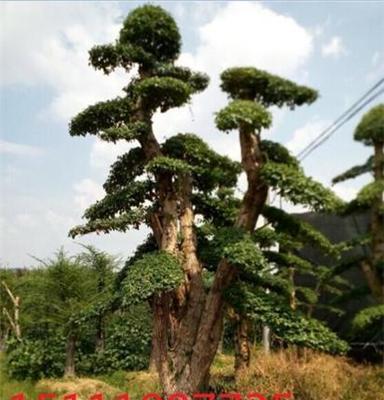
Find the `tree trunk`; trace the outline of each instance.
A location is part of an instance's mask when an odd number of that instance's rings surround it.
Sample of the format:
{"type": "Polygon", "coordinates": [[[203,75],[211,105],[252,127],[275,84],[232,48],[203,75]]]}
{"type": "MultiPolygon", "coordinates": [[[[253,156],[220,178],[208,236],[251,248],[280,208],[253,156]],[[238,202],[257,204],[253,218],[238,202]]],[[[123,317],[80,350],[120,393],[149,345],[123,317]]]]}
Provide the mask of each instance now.
{"type": "Polygon", "coordinates": [[[64,377],[66,378],[70,378],[75,376],[75,362],[76,340],[76,336],[73,332],[69,333],[67,337],[66,352],[65,368],[64,373],[64,377]]]}
{"type": "MultiPolygon", "coordinates": [[[[178,183],[179,191],[170,173],[162,172],[156,175],[159,207],[154,212],[156,218],[151,218],[151,225],[154,234],[160,244],[159,249],[183,257],[184,281],[179,288],[171,292],[158,294],[153,297],[152,304],[154,316],[152,356],[156,366],[164,392],[168,394],[181,391],[191,395],[202,389],[208,382],[210,368],[217,350],[222,333],[224,310],[223,292],[236,276],[236,272],[226,259],[220,260],[212,287],[206,297],[202,282],[202,271],[196,252],[196,240],[194,230],[194,215],[191,202],[191,178],[187,175],[178,183]],[[181,249],[179,246],[178,233],[181,233],[181,249]]],[[[253,132],[241,130],[240,137],[243,167],[247,174],[248,186],[235,226],[252,232],[267,197],[268,188],[260,181],[259,172],[262,161],[259,136],[253,132]]],[[[160,147],[151,130],[140,141],[148,162],[162,153],[160,147]]],[[[141,109],[138,115],[139,119],[149,123],[151,116],[141,109]]]]}
{"type": "Polygon", "coordinates": [[[104,351],[105,349],[105,326],[104,315],[103,317],[102,315],[98,317],[97,322],[96,341],[96,353],[100,353],[104,351]]]}
{"type": "Polygon", "coordinates": [[[242,372],[248,368],[250,363],[250,341],[249,337],[250,327],[250,323],[248,319],[241,315],[236,324],[235,335],[235,375],[237,379],[240,376],[242,372]]]}
{"type": "Polygon", "coordinates": [[[20,297],[13,294],[9,287],[7,285],[3,280],[2,284],[11,300],[13,305],[13,319],[10,315],[7,309],[3,307],[3,312],[7,317],[14,332],[17,339],[20,340],[21,338],[20,316],[20,297]]]}

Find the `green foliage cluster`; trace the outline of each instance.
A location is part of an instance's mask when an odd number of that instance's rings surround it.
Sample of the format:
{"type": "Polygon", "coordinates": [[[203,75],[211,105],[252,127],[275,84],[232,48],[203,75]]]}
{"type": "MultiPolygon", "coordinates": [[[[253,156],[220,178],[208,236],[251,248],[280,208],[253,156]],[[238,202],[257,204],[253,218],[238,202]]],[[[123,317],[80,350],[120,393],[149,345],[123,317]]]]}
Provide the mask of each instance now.
{"type": "Polygon", "coordinates": [[[88,107],[74,118],[72,120],[70,124],[69,131],[72,136],[84,136],[88,134],[95,135],[108,129],[115,127],[119,124],[125,124],[127,125],[131,122],[129,118],[131,110],[131,104],[129,99],[125,98],[115,98],[117,99],[100,102],[88,107]]]}
{"type": "Polygon", "coordinates": [[[299,168],[299,161],[291,154],[287,148],[280,144],[276,142],[265,139],[261,141],[260,146],[265,158],[265,161],[268,162],[280,163],[288,165],[295,168],[299,168]]]}
{"type": "MultiPolygon", "coordinates": [[[[151,56],[155,60],[161,62],[170,62],[176,60],[179,54],[181,46],[181,37],[177,26],[171,15],[166,12],[163,8],[151,5],[145,5],[135,9],[129,13],[123,24],[120,34],[119,40],[120,44],[131,46],[151,56]]],[[[133,62],[140,63],[143,61],[136,58],[133,62]]]]}
{"type": "Polygon", "coordinates": [[[126,371],[135,370],[142,370],[148,367],[151,345],[151,322],[149,308],[142,304],[134,308],[131,308],[121,316],[116,318],[111,323],[107,330],[107,336],[104,351],[98,353],[93,352],[86,354],[81,354],[77,363],[79,373],[83,375],[90,375],[109,374],[115,371],[122,370],[126,371]]]}
{"type": "Polygon", "coordinates": [[[298,85],[290,81],[264,71],[251,67],[236,67],[225,70],[221,75],[222,84],[221,85],[222,90],[228,93],[232,99],[249,99],[257,101],[266,107],[274,105],[281,107],[285,105],[291,108],[305,104],[310,104],[317,99],[317,92],[307,87],[298,85]]]}
{"type": "Polygon", "coordinates": [[[161,112],[165,112],[171,108],[178,107],[182,105],[189,100],[192,93],[192,87],[179,79],[168,77],[150,77],[139,82],[135,85],[134,92],[142,98],[143,105],[146,109],[150,109],[154,111],[158,108],[160,108],[161,112]]]}
{"type": "Polygon", "coordinates": [[[156,173],[163,172],[167,172],[171,173],[175,175],[181,175],[189,172],[192,167],[187,163],[181,160],[165,156],[159,156],[151,160],[147,165],[146,169],[150,172],[156,173]]]}
{"type": "Polygon", "coordinates": [[[271,224],[277,232],[282,232],[288,234],[297,239],[303,242],[319,248],[329,253],[336,251],[329,240],[320,232],[308,223],[295,217],[280,209],[272,206],[265,206],[263,210],[263,215],[271,224]]]}
{"type": "Polygon", "coordinates": [[[103,187],[107,193],[112,193],[118,190],[125,189],[126,187],[131,185],[135,177],[143,174],[145,165],[145,159],[143,150],[139,147],[134,147],[127,152],[122,155],[118,157],[117,161],[112,165],[110,170],[109,175],[103,187]]]}
{"type": "Polygon", "coordinates": [[[261,105],[249,100],[234,100],[227,106],[218,112],[215,119],[215,122],[218,129],[224,131],[228,131],[241,128],[248,130],[255,130],[259,132],[262,128],[268,128],[272,122],[270,113],[261,105]]]}
{"type": "Polygon", "coordinates": [[[379,104],[366,113],[358,125],[355,131],[354,138],[358,141],[362,141],[366,145],[372,146],[375,143],[384,143],[384,104],[379,104]]]}
{"type": "Polygon", "coordinates": [[[47,331],[45,336],[39,338],[25,339],[20,344],[16,339],[12,339],[8,342],[7,355],[7,373],[12,378],[20,380],[28,379],[37,380],[46,377],[55,377],[62,376],[64,371],[65,353],[65,337],[62,335],[58,335],[51,331],[47,331]]]}
{"type": "Polygon", "coordinates": [[[255,289],[246,285],[242,285],[230,289],[227,294],[229,300],[236,309],[240,309],[243,314],[250,318],[266,324],[271,327],[275,335],[285,342],[337,354],[344,354],[348,349],[348,344],[338,338],[336,334],[320,322],[318,320],[306,318],[297,313],[293,312],[286,303],[276,294],[255,289]]]}
{"type": "Polygon", "coordinates": [[[377,324],[379,328],[383,326],[384,322],[384,304],[380,304],[369,307],[365,308],[358,312],[354,318],[353,325],[356,330],[360,330],[372,328],[372,325],[377,324]]]}
{"type": "Polygon", "coordinates": [[[342,202],[332,191],[304,174],[301,168],[294,167],[284,164],[271,162],[267,162],[262,168],[261,173],[263,179],[269,186],[273,188],[282,196],[294,204],[300,204],[309,206],[313,210],[318,212],[321,211],[331,212],[336,210],[341,207],[342,202]]]}
{"type": "Polygon", "coordinates": [[[134,208],[118,216],[115,216],[111,218],[97,219],[89,221],[84,225],[80,225],[75,227],[70,230],[69,235],[70,237],[74,238],[79,235],[83,235],[94,232],[100,233],[98,232],[108,233],[111,231],[115,231],[126,232],[129,228],[134,228],[138,229],[141,224],[146,220],[146,209],[140,208],[134,208]]]}
{"type": "MultiPolygon", "coordinates": [[[[375,181],[370,183],[363,187],[358,193],[355,199],[355,201],[359,207],[369,207],[375,199],[379,196],[384,192],[384,180],[377,180],[375,181]]],[[[382,211],[384,212],[384,208],[382,211]]]]}
{"type": "Polygon", "coordinates": [[[350,179],[354,178],[366,173],[371,172],[373,171],[374,161],[374,160],[373,156],[370,156],[364,164],[352,167],[343,173],[333,178],[332,183],[334,184],[350,179]]]}
{"type": "Polygon", "coordinates": [[[148,299],[153,295],[169,291],[179,286],[183,280],[183,273],[182,268],[178,260],[173,256],[163,251],[157,251],[147,254],[145,254],[130,266],[123,284],[123,305],[126,306],[136,304],[148,299]]]}
{"type": "Polygon", "coordinates": [[[208,192],[211,196],[211,191],[218,187],[224,189],[226,187],[230,188],[236,185],[238,176],[241,171],[241,167],[239,163],[234,161],[227,157],[221,155],[214,151],[200,138],[196,134],[187,133],[183,134],[178,134],[171,137],[165,141],[162,147],[163,152],[171,157],[181,160],[187,163],[193,178],[193,185],[204,194],[208,192]]]}

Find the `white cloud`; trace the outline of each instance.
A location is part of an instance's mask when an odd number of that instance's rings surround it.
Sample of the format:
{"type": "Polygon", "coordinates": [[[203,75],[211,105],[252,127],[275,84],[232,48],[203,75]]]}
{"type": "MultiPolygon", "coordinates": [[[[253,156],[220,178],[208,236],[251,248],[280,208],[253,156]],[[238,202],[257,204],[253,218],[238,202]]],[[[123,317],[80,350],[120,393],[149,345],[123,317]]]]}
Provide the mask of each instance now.
{"type": "Polygon", "coordinates": [[[20,144],[3,140],[0,139],[0,154],[7,154],[19,156],[39,156],[43,154],[43,150],[41,148],[33,146],[20,144]]]}
{"type": "Polygon", "coordinates": [[[103,141],[97,138],[94,142],[91,149],[90,158],[90,166],[98,170],[103,171],[108,170],[111,164],[116,161],[117,157],[122,154],[126,152],[133,147],[133,143],[122,141],[117,142],[116,144],[108,142],[103,141]]]}
{"type": "Polygon", "coordinates": [[[75,192],[74,201],[76,205],[82,212],[89,206],[96,201],[102,198],[105,193],[101,185],[89,178],[86,178],[75,184],[74,187],[75,192]]]}
{"type": "Polygon", "coordinates": [[[384,74],[384,55],[381,51],[376,51],[373,55],[371,61],[371,70],[367,75],[367,81],[370,82],[379,78],[384,74]]]}
{"type": "Polygon", "coordinates": [[[199,30],[199,34],[201,43],[193,57],[193,61],[196,67],[212,74],[218,74],[224,69],[236,65],[253,65],[259,68],[263,68],[275,73],[286,75],[292,75],[297,69],[305,64],[312,50],[312,35],[293,19],[279,14],[256,2],[231,2],[221,8],[210,22],[202,26],[199,30]]]}
{"type": "Polygon", "coordinates": [[[337,195],[341,198],[346,201],[350,201],[355,198],[358,192],[357,188],[343,184],[339,184],[337,185],[336,185],[332,188],[337,195]]]}
{"type": "Polygon", "coordinates": [[[296,154],[306,147],[311,141],[321,133],[324,129],[328,127],[329,123],[328,121],[320,120],[315,120],[307,123],[303,126],[294,131],[292,137],[286,144],[287,148],[294,154],[296,154]]]}
{"type": "MultiPolygon", "coordinates": [[[[169,136],[177,132],[194,132],[200,135],[216,150],[238,160],[240,153],[236,135],[218,132],[214,125],[214,113],[218,111],[228,103],[226,95],[219,88],[219,74],[228,67],[249,65],[291,78],[301,80],[305,74],[304,69],[313,49],[313,34],[301,26],[293,19],[279,14],[269,9],[259,2],[230,2],[220,8],[210,21],[201,26],[198,31],[199,43],[194,53],[182,53],[177,63],[208,73],[211,79],[210,85],[206,91],[194,97],[191,104],[180,109],[175,109],[163,114],[158,114],[155,119],[155,131],[159,137],[169,136]]],[[[273,114],[281,119],[282,112],[279,111],[273,114]]]]}
{"type": "Polygon", "coordinates": [[[40,2],[5,2],[1,4],[2,18],[2,26],[0,30],[0,51],[2,58],[0,80],[0,84],[46,85],[53,90],[53,99],[48,112],[56,117],[67,120],[83,108],[91,103],[114,96],[119,93],[126,82],[126,77],[120,72],[106,78],[101,72],[93,70],[88,64],[88,51],[93,45],[114,40],[118,32],[120,12],[116,4],[112,2],[58,2],[54,3],[40,2]]]}
{"type": "Polygon", "coordinates": [[[321,51],[322,49],[322,55],[325,57],[334,57],[336,58],[346,53],[342,38],[338,36],[333,36],[329,41],[329,42],[323,45],[321,51]]]}

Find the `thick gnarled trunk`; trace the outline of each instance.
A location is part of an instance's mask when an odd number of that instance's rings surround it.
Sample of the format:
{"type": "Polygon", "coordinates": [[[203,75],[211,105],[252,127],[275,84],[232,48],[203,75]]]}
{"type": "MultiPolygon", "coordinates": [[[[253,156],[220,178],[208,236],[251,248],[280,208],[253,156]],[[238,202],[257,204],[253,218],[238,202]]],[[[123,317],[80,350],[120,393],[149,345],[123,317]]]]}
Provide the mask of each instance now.
{"type": "Polygon", "coordinates": [[[237,379],[242,373],[245,370],[249,367],[250,362],[251,350],[249,332],[250,334],[250,323],[247,318],[242,316],[238,320],[236,324],[235,335],[235,375],[237,379]]]}
{"type": "MultiPolygon", "coordinates": [[[[192,186],[191,176],[187,173],[176,182],[170,173],[158,173],[156,177],[159,205],[150,218],[150,224],[160,250],[168,252],[182,259],[185,280],[182,285],[174,291],[155,295],[151,301],[154,318],[151,363],[151,367],[156,366],[164,392],[168,394],[182,391],[190,395],[202,389],[207,384],[210,368],[216,353],[222,335],[224,311],[224,302],[223,293],[236,276],[236,272],[226,259],[220,260],[213,283],[207,295],[204,291],[201,266],[197,256],[196,241],[194,226],[195,218],[191,202],[192,186]]],[[[247,176],[248,185],[235,226],[253,232],[258,217],[266,201],[268,189],[261,181],[259,175],[262,160],[259,135],[251,131],[241,130],[240,135],[242,164],[247,176]]],[[[148,161],[162,155],[160,147],[151,130],[140,142],[148,161]]],[[[144,112],[139,112],[138,117],[145,120],[150,126],[150,116],[144,112]]]]}

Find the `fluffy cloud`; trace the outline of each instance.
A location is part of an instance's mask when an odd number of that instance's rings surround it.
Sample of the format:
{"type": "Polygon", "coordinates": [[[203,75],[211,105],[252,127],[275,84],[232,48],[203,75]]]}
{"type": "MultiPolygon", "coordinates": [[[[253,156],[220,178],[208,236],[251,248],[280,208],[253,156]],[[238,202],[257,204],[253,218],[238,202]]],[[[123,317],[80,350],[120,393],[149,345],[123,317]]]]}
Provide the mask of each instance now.
{"type": "Polygon", "coordinates": [[[133,144],[128,142],[120,141],[115,144],[110,142],[106,142],[99,139],[96,139],[93,144],[91,149],[90,158],[90,163],[91,167],[99,171],[104,171],[108,170],[111,164],[116,161],[117,157],[122,154],[126,152],[133,147],[133,144]]]}
{"type": "Polygon", "coordinates": [[[0,140],[0,154],[6,154],[20,156],[39,156],[43,154],[43,150],[37,147],[28,145],[20,144],[3,140],[0,140]]]}
{"type": "MultiPolygon", "coordinates": [[[[226,95],[219,89],[219,75],[224,69],[234,66],[249,65],[301,81],[304,75],[304,69],[313,49],[313,36],[311,32],[298,24],[294,19],[279,14],[256,2],[231,2],[219,8],[211,20],[200,27],[198,31],[198,44],[195,52],[182,53],[177,63],[208,73],[211,79],[211,83],[207,90],[194,98],[191,105],[162,114],[157,115],[155,121],[155,131],[161,139],[177,132],[195,132],[201,136],[218,151],[235,159],[239,159],[239,150],[236,136],[217,132],[214,125],[214,114],[227,103],[226,95]]],[[[281,112],[274,113],[275,121],[281,119],[281,112]]]]}
{"type": "Polygon", "coordinates": [[[74,185],[75,194],[74,201],[77,207],[82,211],[97,200],[101,199],[104,195],[104,191],[101,185],[91,179],[87,178],[79,182],[74,185]]]}
{"type": "Polygon", "coordinates": [[[315,138],[325,129],[328,127],[329,123],[328,121],[320,120],[314,120],[307,123],[303,126],[294,131],[292,137],[286,144],[289,150],[294,154],[296,154],[302,150],[315,138]]]}
{"type": "Polygon", "coordinates": [[[278,14],[257,2],[231,2],[219,10],[212,20],[199,29],[200,44],[191,59],[196,68],[206,71],[212,75],[216,75],[224,69],[236,65],[252,65],[283,75],[291,75],[297,72],[298,68],[304,65],[312,50],[312,36],[306,29],[302,27],[292,18],[278,14]]]}
{"type": "Polygon", "coordinates": [[[76,113],[89,104],[118,94],[126,81],[126,77],[120,72],[115,74],[111,77],[104,77],[101,72],[95,71],[88,66],[88,49],[94,45],[114,40],[118,32],[120,11],[115,3],[91,2],[59,2],[55,3],[39,2],[5,2],[0,5],[2,13],[2,28],[0,32],[0,51],[2,55],[2,72],[0,76],[0,84],[5,85],[15,84],[36,85],[45,85],[52,89],[53,95],[52,101],[48,112],[56,117],[67,120],[76,113]]]}
{"type": "Polygon", "coordinates": [[[321,51],[322,49],[322,55],[325,57],[334,57],[336,58],[346,53],[342,38],[338,36],[333,36],[329,41],[329,42],[323,45],[321,51]]]}

